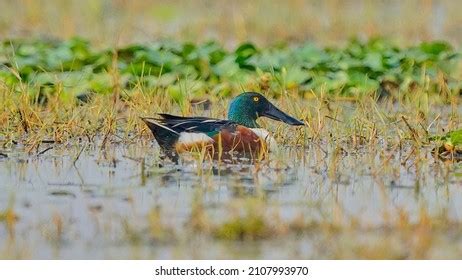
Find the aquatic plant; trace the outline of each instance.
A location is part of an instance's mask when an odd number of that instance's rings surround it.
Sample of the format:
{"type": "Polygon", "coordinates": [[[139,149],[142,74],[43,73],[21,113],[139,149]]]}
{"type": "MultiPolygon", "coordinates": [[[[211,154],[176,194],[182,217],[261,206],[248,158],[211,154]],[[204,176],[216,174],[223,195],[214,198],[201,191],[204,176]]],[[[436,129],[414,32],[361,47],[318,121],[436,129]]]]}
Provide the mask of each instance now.
{"type": "Polygon", "coordinates": [[[61,96],[73,95],[84,101],[93,93],[127,92],[136,87],[166,88],[169,97],[181,104],[186,97],[201,96],[208,93],[224,96],[242,89],[268,91],[278,95],[287,90],[296,90],[301,94],[322,90],[331,93],[353,96],[376,92],[381,96],[398,89],[407,90],[422,87],[434,93],[459,94],[461,89],[460,74],[460,54],[447,43],[438,41],[428,42],[405,48],[401,48],[384,39],[372,39],[366,42],[352,40],[345,47],[321,48],[310,42],[294,45],[283,45],[261,48],[251,43],[243,43],[234,50],[228,50],[216,42],[200,44],[160,41],[147,44],[136,44],[114,49],[97,49],[84,39],[73,38],[66,41],[44,40],[5,40],[0,43],[0,80],[3,84],[17,88],[21,84],[36,86],[37,101],[44,102],[49,94],[59,92],[61,96]]]}

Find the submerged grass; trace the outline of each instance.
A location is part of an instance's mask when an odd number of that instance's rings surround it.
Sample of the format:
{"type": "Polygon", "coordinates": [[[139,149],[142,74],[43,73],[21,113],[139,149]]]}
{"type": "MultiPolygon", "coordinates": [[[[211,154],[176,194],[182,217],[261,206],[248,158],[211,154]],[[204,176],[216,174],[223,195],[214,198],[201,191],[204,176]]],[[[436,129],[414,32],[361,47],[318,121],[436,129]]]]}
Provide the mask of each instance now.
{"type": "Polygon", "coordinates": [[[250,198],[251,199],[246,199],[242,202],[236,201],[237,205],[233,206],[234,210],[231,212],[235,212],[230,219],[217,227],[214,231],[214,235],[219,238],[231,240],[252,240],[264,238],[270,236],[270,230],[264,218],[264,213],[262,213],[264,207],[261,207],[262,202],[260,199],[250,198]]]}

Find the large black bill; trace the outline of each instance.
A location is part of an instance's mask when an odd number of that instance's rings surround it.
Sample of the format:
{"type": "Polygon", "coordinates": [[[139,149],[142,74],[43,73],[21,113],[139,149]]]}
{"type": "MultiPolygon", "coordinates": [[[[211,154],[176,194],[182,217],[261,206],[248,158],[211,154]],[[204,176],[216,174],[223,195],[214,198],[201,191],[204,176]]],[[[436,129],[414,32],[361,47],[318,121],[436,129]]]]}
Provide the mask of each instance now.
{"type": "Polygon", "coordinates": [[[292,117],[280,110],[276,107],[274,105],[270,104],[269,108],[261,115],[272,119],[284,122],[288,124],[297,126],[300,125],[304,125],[304,123],[303,122],[292,117]]]}

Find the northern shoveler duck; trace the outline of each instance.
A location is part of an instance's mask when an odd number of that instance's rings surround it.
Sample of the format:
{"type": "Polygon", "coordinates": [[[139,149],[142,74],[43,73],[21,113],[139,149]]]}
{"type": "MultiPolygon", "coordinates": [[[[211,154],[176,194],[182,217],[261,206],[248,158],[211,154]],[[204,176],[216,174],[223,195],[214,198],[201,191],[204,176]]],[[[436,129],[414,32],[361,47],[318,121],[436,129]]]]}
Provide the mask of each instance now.
{"type": "Polygon", "coordinates": [[[274,139],[270,136],[269,132],[259,126],[256,121],[260,117],[266,117],[296,126],[305,125],[302,121],[296,119],[283,112],[266,99],[263,95],[255,92],[244,92],[233,99],[230,104],[228,114],[228,120],[216,119],[201,117],[184,117],[167,114],[158,114],[159,118],[142,118],[152,132],[156,140],[165,154],[174,160],[178,161],[178,154],[188,151],[206,151],[215,158],[229,158],[235,156],[250,158],[256,158],[264,151],[271,150],[276,144],[274,139]]]}

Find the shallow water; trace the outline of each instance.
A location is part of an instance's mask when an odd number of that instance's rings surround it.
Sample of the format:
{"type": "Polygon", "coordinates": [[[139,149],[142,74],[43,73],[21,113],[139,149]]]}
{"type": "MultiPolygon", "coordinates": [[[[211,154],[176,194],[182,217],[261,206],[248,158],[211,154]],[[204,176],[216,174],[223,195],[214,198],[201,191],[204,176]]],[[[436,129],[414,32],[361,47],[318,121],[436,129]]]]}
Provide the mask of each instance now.
{"type": "Polygon", "coordinates": [[[397,245],[378,257],[393,258],[445,258],[462,257],[462,239],[457,225],[462,219],[461,205],[462,201],[462,167],[456,163],[446,164],[432,157],[430,148],[423,148],[417,164],[409,154],[412,148],[407,144],[397,152],[393,150],[387,151],[387,142],[379,143],[379,148],[371,150],[367,147],[345,148],[338,153],[339,142],[313,143],[304,148],[284,148],[278,153],[271,155],[269,162],[257,166],[242,164],[231,165],[221,164],[198,166],[196,161],[177,165],[160,160],[156,144],[140,141],[129,144],[114,143],[101,150],[99,144],[42,144],[37,153],[26,153],[20,146],[8,151],[8,157],[0,160],[0,210],[13,209],[18,219],[12,228],[5,221],[0,226],[0,258],[72,259],[127,258],[336,258],[369,257],[356,251],[374,248],[371,257],[389,243],[397,245]],[[219,224],[231,218],[242,201],[253,197],[262,203],[265,216],[276,219],[283,229],[258,240],[223,240],[211,234],[196,233],[187,227],[192,215],[193,205],[199,201],[203,206],[211,224],[219,224]],[[431,248],[426,250],[424,255],[415,255],[413,236],[419,229],[397,229],[389,226],[405,214],[409,223],[418,223],[422,218],[422,208],[431,217],[443,216],[456,227],[431,227],[431,248]],[[159,210],[162,227],[165,232],[162,238],[152,238],[150,232],[149,213],[154,209],[159,210]],[[300,216],[311,225],[307,230],[297,231],[283,227],[300,216]],[[336,224],[337,229],[329,230],[326,225],[336,224]],[[390,158],[384,166],[384,157],[390,158]],[[41,154],[48,147],[54,147],[41,154]]]}
{"type": "MultiPolygon", "coordinates": [[[[84,141],[61,144],[42,144],[30,153],[19,144],[1,152],[8,156],[0,158],[0,258],[68,259],[197,258],[284,258],[462,258],[462,212],[459,206],[462,202],[462,164],[455,162],[444,162],[432,155],[432,145],[417,145],[412,140],[396,136],[399,132],[395,121],[405,107],[395,106],[385,109],[391,120],[383,121],[375,116],[365,121],[377,126],[380,136],[367,140],[368,130],[354,140],[351,135],[355,120],[371,113],[355,106],[336,104],[342,109],[339,118],[344,122],[332,122],[317,139],[304,139],[305,146],[284,145],[263,162],[230,164],[189,160],[176,165],[161,158],[158,147],[151,138],[137,137],[132,142],[119,137],[112,137],[103,148],[102,138],[90,144],[84,141]],[[228,227],[237,219],[246,222],[246,217],[261,217],[265,226],[265,235],[258,231],[228,239],[216,233],[228,226],[227,231],[236,230],[228,227]],[[9,208],[18,219],[8,222],[5,214],[9,208]]],[[[434,126],[444,126],[452,113],[446,108],[434,108],[434,114],[441,116],[434,126]]],[[[304,131],[288,128],[282,132],[284,141],[304,131]]],[[[401,123],[402,132],[408,129],[401,123]]]]}

